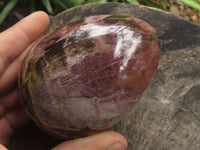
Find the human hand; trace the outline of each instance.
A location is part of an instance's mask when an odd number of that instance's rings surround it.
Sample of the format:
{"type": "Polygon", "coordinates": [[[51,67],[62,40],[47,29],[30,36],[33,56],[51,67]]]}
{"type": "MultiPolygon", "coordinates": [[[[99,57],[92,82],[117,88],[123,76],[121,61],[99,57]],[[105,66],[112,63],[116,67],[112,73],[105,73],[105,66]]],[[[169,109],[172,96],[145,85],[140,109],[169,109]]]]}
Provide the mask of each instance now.
{"type": "MultiPolygon", "coordinates": [[[[24,112],[19,102],[19,96],[17,88],[17,80],[18,72],[19,68],[24,56],[25,49],[45,30],[49,23],[49,19],[48,15],[43,12],[36,12],[22,20],[18,23],[9,29],[1,33],[0,34],[0,150],[7,150],[5,146],[7,145],[15,129],[19,128],[25,125],[29,120],[29,119],[24,112]]],[[[64,142],[52,149],[55,150],[91,150],[123,150],[127,145],[125,138],[121,135],[113,131],[107,131],[92,136],[64,142]],[[121,143],[121,149],[119,144],[115,145],[114,149],[107,149],[112,145],[117,143],[121,143]]]]}

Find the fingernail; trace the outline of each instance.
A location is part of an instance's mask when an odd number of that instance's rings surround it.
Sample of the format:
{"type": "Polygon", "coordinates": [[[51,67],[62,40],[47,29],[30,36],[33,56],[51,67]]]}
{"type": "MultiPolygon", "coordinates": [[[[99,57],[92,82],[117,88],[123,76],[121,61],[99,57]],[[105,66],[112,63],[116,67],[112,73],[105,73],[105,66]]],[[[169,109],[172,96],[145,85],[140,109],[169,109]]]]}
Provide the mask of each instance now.
{"type": "Polygon", "coordinates": [[[116,143],[112,145],[106,150],[125,150],[124,144],[123,146],[121,143],[116,143]]]}

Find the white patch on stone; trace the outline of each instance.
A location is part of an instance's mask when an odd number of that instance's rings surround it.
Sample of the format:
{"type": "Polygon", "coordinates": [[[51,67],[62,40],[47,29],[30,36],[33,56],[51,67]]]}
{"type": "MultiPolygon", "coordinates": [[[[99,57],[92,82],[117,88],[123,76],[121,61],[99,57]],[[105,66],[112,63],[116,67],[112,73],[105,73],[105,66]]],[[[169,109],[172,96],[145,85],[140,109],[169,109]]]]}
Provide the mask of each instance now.
{"type": "Polygon", "coordinates": [[[122,63],[120,67],[120,71],[123,71],[127,65],[129,60],[131,59],[132,55],[140,45],[142,41],[142,36],[134,33],[135,32],[131,30],[130,27],[124,26],[115,25],[107,26],[91,24],[86,24],[88,25],[81,26],[79,32],[77,32],[77,36],[81,36],[78,34],[87,32],[86,37],[81,37],[85,39],[86,39],[108,34],[112,33],[116,33],[117,35],[117,40],[116,47],[114,51],[114,58],[117,58],[123,56],[123,58],[122,63]]]}
{"type": "Polygon", "coordinates": [[[161,102],[163,104],[170,104],[171,102],[169,100],[165,99],[161,99],[160,103],[161,102]]]}

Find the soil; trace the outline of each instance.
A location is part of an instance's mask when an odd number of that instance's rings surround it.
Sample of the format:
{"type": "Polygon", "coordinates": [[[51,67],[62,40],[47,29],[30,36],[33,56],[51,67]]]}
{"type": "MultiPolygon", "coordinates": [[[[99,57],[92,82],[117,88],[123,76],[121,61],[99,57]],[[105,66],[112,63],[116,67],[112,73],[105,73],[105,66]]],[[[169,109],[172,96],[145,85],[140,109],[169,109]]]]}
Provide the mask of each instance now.
{"type": "MultiPolygon", "coordinates": [[[[182,3],[175,0],[167,0],[167,2],[166,3],[161,0],[150,0],[155,3],[156,3],[164,8],[168,10],[172,13],[176,15],[180,16],[186,19],[200,25],[200,14],[197,10],[182,3]]],[[[4,24],[0,25],[0,32],[1,32],[8,28],[30,13],[29,10],[29,5],[28,1],[26,1],[20,0],[15,7],[11,12],[3,23],[4,24]]],[[[5,1],[7,0],[2,0],[0,3],[0,11],[1,11],[7,2],[5,1]]],[[[40,5],[40,9],[45,9],[41,7],[40,5]]],[[[145,5],[147,4],[140,2],[145,5]]]]}
{"type": "MultiPolygon", "coordinates": [[[[200,25],[200,13],[195,9],[181,2],[179,2],[176,0],[167,0],[167,2],[166,3],[161,0],[150,0],[153,2],[159,5],[168,10],[175,15],[180,16],[186,19],[187,20],[188,20],[200,25]]],[[[196,2],[200,3],[199,1],[196,2]]]]}

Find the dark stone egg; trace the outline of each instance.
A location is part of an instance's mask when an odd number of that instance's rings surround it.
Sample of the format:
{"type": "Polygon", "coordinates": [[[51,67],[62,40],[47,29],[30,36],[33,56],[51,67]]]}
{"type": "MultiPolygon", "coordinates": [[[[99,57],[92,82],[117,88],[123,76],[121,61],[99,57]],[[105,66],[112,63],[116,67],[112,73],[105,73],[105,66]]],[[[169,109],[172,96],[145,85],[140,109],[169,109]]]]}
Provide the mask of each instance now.
{"type": "Polygon", "coordinates": [[[107,129],[118,123],[132,108],[140,99],[144,91],[148,86],[156,70],[160,53],[159,40],[154,29],[148,24],[141,20],[127,16],[121,15],[102,15],[98,16],[93,16],[85,18],[69,23],[64,26],[49,33],[37,40],[27,54],[22,64],[19,77],[19,90],[23,104],[27,113],[40,128],[55,136],[66,139],[80,137],[90,135],[107,129]]]}

